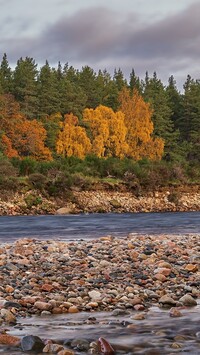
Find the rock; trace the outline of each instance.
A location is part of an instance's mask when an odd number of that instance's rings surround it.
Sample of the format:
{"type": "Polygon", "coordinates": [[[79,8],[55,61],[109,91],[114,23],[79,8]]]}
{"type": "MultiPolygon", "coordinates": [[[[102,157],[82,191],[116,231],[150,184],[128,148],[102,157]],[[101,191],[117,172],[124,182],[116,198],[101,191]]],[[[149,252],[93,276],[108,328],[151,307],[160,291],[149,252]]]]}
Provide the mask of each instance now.
{"type": "Polygon", "coordinates": [[[88,341],[84,339],[75,339],[71,342],[70,346],[71,344],[71,347],[79,351],[88,351],[88,350],[90,346],[90,345],[89,341],[88,341]]]}
{"type": "Polygon", "coordinates": [[[167,280],[166,276],[161,273],[157,273],[156,275],[155,273],[155,277],[158,281],[165,282],[167,280]]]}
{"type": "Polygon", "coordinates": [[[20,344],[20,338],[4,333],[0,333],[0,344],[12,346],[19,346],[20,344]]]}
{"type": "Polygon", "coordinates": [[[169,312],[170,316],[171,317],[179,317],[183,316],[183,315],[178,308],[172,307],[174,308],[170,309],[170,314],[169,312]]]}
{"type": "Polygon", "coordinates": [[[44,311],[44,310],[48,311],[52,308],[51,304],[50,304],[46,302],[37,301],[34,303],[34,307],[38,309],[39,310],[44,311]]]}
{"type": "Polygon", "coordinates": [[[29,335],[25,336],[21,339],[21,346],[23,351],[43,351],[45,345],[41,339],[37,336],[29,335]]]}
{"type": "Polygon", "coordinates": [[[197,303],[196,301],[191,295],[187,294],[183,296],[179,299],[179,303],[180,301],[183,305],[188,306],[192,306],[190,307],[195,306],[197,305],[197,303]]]}
{"type": "Polygon", "coordinates": [[[135,315],[132,317],[132,319],[137,320],[144,320],[145,318],[145,314],[143,313],[139,313],[135,315]]]}
{"type": "Polygon", "coordinates": [[[194,273],[198,271],[198,265],[194,264],[188,264],[185,266],[185,270],[186,270],[190,272],[194,273]]]}
{"type": "Polygon", "coordinates": [[[100,353],[100,354],[109,355],[114,355],[115,353],[115,352],[110,343],[105,339],[101,337],[100,337],[97,342],[97,348],[100,353]]]}
{"type": "Polygon", "coordinates": [[[75,355],[75,354],[72,350],[66,349],[64,349],[60,351],[59,350],[58,355],[75,355]]]}
{"type": "Polygon", "coordinates": [[[2,308],[4,309],[1,309],[1,316],[5,322],[5,323],[10,324],[16,324],[16,318],[14,314],[10,311],[6,309],[2,308]]]}
{"type": "Polygon", "coordinates": [[[59,208],[56,212],[56,214],[60,215],[69,214],[73,212],[72,209],[73,208],[67,207],[61,207],[63,208],[59,208]]]}
{"type": "Polygon", "coordinates": [[[142,311],[146,309],[145,308],[144,305],[140,304],[136,304],[135,306],[134,304],[134,310],[138,311],[142,311]]]}
{"type": "Polygon", "coordinates": [[[88,294],[92,300],[100,300],[101,298],[101,293],[99,291],[93,290],[89,292],[88,293],[88,294]]]}
{"type": "Polygon", "coordinates": [[[58,344],[54,344],[49,342],[43,349],[43,353],[57,353],[61,351],[62,350],[64,350],[64,347],[58,344]]]}
{"type": "Polygon", "coordinates": [[[171,307],[176,305],[176,301],[173,300],[171,296],[167,295],[165,295],[161,297],[158,301],[160,306],[163,307],[171,307]]]}
{"type": "Polygon", "coordinates": [[[72,307],[71,305],[68,309],[68,312],[71,313],[78,313],[79,311],[79,310],[74,304],[72,307]]]}
{"type": "Polygon", "coordinates": [[[17,303],[18,302],[9,301],[5,301],[4,306],[4,308],[7,308],[5,309],[10,308],[15,308],[20,309],[22,307],[21,304],[17,303]]]}
{"type": "Polygon", "coordinates": [[[165,276],[169,276],[171,272],[171,269],[170,268],[160,267],[154,270],[155,275],[156,274],[161,274],[165,276]]]}

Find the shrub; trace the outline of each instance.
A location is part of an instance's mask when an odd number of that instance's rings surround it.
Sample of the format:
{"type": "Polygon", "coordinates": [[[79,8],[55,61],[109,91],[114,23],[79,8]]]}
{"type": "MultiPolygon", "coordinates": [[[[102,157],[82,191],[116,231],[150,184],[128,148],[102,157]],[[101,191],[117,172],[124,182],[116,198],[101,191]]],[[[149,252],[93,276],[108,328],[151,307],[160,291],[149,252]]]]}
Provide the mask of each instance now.
{"type": "Polygon", "coordinates": [[[28,178],[29,182],[34,186],[32,187],[39,189],[43,189],[45,186],[46,181],[47,181],[46,177],[42,174],[38,173],[34,173],[28,176],[30,177],[28,178]]]}

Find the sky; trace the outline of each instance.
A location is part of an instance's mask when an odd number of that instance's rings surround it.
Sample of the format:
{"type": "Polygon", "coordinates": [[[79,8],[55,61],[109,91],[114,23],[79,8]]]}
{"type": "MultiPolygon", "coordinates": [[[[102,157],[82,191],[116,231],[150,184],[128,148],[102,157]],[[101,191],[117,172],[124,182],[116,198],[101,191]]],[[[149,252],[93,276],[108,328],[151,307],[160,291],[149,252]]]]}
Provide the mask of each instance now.
{"type": "Polygon", "coordinates": [[[200,13],[200,0],[16,0],[0,0],[0,58],[6,53],[10,66],[15,68],[18,58],[27,56],[33,58],[39,66],[44,65],[47,59],[51,66],[56,67],[59,60],[62,64],[68,63],[77,69],[81,69],[86,64],[96,71],[107,69],[112,76],[115,69],[121,69],[128,80],[133,68],[136,74],[143,80],[146,70],[152,77],[154,70],[166,86],[169,77],[173,74],[180,90],[189,73],[194,79],[200,79],[200,23],[199,19],[200,13]]]}

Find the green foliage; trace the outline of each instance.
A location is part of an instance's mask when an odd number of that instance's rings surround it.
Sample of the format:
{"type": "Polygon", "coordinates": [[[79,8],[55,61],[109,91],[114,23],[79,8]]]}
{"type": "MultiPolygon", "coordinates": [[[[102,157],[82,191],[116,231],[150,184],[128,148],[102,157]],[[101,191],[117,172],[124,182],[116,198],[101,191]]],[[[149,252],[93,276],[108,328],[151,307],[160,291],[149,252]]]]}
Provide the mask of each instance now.
{"type": "Polygon", "coordinates": [[[46,176],[42,175],[44,174],[38,173],[34,173],[29,175],[28,180],[34,188],[42,190],[43,189],[44,189],[46,182],[47,181],[46,176]]]}
{"type": "Polygon", "coordinates": [[[34,173],[38,171],[38,169],[39,163],[36,161],[30,158],[25,158],[22,160],[21,160],[17,158],[13,158],[12,161],[13,165],[19,169],[19,174],[23,176],[26,176],[34,173]]]}
{"type": "MultiPolygon", "coordinates": [[[[48,61],[39,69],[34,59],[27,57],[18,59],[15,69],[11,69],[5,52],[0,65],[0,94],[3,94],[0,101],[0,149],[5,152],[2,138],[5,133],[5,127],[11,127],[11,118],[17,122],[17,117],[22,114],[30,122],[34,118],[43,124],[47,132],[46,145],[53,153],[55,160],[48,162],[37,162],[27,156],[23,159],[13,158],[9,160],[0,154],[0,180],[4,186],[16,188],[20,182],[18,177],[29,176],[28,182],[40,188],[46,187],[50,194],[67,193],[73,185],[91,188],[94,179],[105,179],[122,180],[134,188],[136,186],[153,187],[157,185],[163,186],[169,183],[176,183],[199,182],[200,178],[199,164],[200,160],[200,82],[188,76],[185,83],[183,94],[178,91],[174,77],[170,77],[166,88],[154,72],[152,79],[147,72],[144,82],[138,77],[132,69],[128,84],[121,69],[115,70],[112,77],[106,70],[97,73],[88,66],[84,66],[80,71],[65,63],[64,68],[59,62],[57,68],[50,67],[48,61]],[[76,157],[64,158],[57,157],[55,153],[55,146],[60,126],[66,114],[74,113],[79,119],[79,126],[83,125],[82,114],[85,108],[95,108],[100,104],[109,107],[116,111],[119,106],[118,95],[123,86],[132,90],[136,88],[151,105],[154,111],[152,119],[154,124],[153,136],[162,137],[165,141],[165,153],[161,162],[135,161],[131,159],[119,159],[111,157],[107,159],[98,158],[94,156],[88,156],[83,160],[76,157]],[[9,99],[13,95],[16,101],[9,99]]],[[[11,144],[10,152],[15,146],[11,140],[12,134],[17,141],[17,132],[10,130],[6,142],[11,144]]],[[[89,128],[85,127],[88,134],[89,128]]]]}
{"type": "Polygon", "coordinates": [[[42,202],[42,198],[40,196],[30,193],[32,194],[27,195],[24,200],[25,200],[26,204],[28,208],[32,208],[33,206],[37,206],[41,204],[42,202]]]}

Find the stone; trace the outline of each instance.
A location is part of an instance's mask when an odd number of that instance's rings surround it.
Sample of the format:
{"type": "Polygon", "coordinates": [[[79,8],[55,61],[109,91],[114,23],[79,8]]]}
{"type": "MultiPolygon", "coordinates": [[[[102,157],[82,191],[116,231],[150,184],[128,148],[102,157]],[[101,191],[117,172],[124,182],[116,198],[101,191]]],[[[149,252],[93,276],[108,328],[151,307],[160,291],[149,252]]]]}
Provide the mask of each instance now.
{"type": "Polygon", "coordinates": [[[23,351],[43,351],[45,345],[42,340],[38,336],[28,335],[26,336],[24,336],[21,340],[21,347],[23,351]]]}
{"type": "Polygon", "coordinates": [[[89,292],[88,293],[88,294],[92,300],[100,300],[101,298],[101,293],[99,291],[93,290],[89,292]]]}
{"type": "Polygon", "coordinates": [[[62,350],[64,350],[64,347],[63,346],[58,344],[54,344],[49,342],[43,349],[43,353],[57,353],[61,351],[62,350]]]}
{"type": "Polygon", "coordinates": [[[185,270],[186,270],[190,272],[194,273],[198,271],[198,265],[194,264],[188,264],[185,266],[185,270]]]}
{"type": "Polygon", "coordinates": [[[100,354],[109,355],[114,355],[115,353],[115,352],[110,343],[105,339],[101,337],[100,337],[97,342],[97,348],[100,353],[100,354]]]}
{"type": "Polygon", "coordinates": [[[0,314],[1,312],[1,317],[2,317],[5,323],[10,324],[16,324],[16,316],[9,310],[2,308],[0,314]]]}
{"type": "Polygon", "coordinates": [[[170,317],[179,317],[183,316],[183,315],[178,308],[172,307],[174,308],[171,308],[169,313],[170,317]]]}
{"type": "Polygon", "coordinates": [[[0,333],[0,344],[12,346],[19,346],[20,344],[20,338],[4,333],[0,333]]]}
{"type": "Polygon", "coordinates": [[[60,208],[55,212],[59,215],[63,215],[72,213],[72,209],[69,207],[63,207],[61,208],[60,208]]]}
{"type": "Polygon", "coordinates": [[[45,310],[49,311],[52,307],[52,305],[46,302],[37,301],[34,303],[34,307],[38,309],[39,310],[43,311],[45,310]]]}
{"type": "Polygon", "coordinates": [[[74,351],[68,349],[64,349],[60,351],[59,350],[58,355],[75,355],[74,351]]]}
{"type": "Polygon", "coordinates": [[[165,282],[167,280],[166,276],[161,273],[157,273],[156,275],[155,273],[155,277],[158,281],[165,282]]]}
{"type": "Polygon", "coordinates": [[[88,342],[86,339],[81,339],[81,338],[79,339],[75,339],[70,343],[72,344],[70,344],[72,348],[74,348],[79,351],[88,351],[88,350],[90,346],[89,340],[88,342]]]}
{"type": "Polygon", "coordinates": [[[79,308],[78,310],[77,306],[73,305],[74,306],[70,306],[68,309],[68,312],[71,313],[78,313],[79,312],[79,308]]]}
{"type": "Polygon", "coordinates": [[[197,302],[191,295],[187,294],[183,296],[179,299],[179,303],[180,301],[183,305],[188,306],[192,306],[190,307],[195,306],[197,305],[197,302]]]}
{"type": "Polygon", "coordinates": [[[161,297],[158,301],[160,306],[163,307],[171,307],[176,305],[176,301],[174,301],[172,297],[168,295],[165,295],[161,297]]]}

